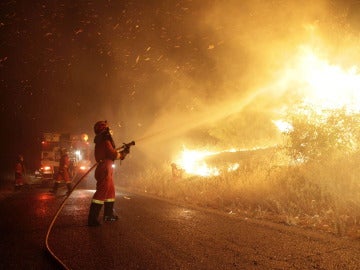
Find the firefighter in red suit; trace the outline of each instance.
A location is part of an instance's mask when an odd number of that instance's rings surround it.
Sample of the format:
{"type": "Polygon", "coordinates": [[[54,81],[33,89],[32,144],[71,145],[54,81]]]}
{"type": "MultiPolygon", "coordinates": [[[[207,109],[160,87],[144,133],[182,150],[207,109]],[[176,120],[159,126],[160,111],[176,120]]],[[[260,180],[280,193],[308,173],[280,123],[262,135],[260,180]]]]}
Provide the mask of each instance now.
{"type": "Polygon", "coordinates": [[[17,160],[15,166],[15,190],[17,190],[21,188],[24,184],[24,175],[25,173],[24,160],[22,155],[18,155],[17,160]]]}
{"type": "Polygon", "coordinates": [[[68,154],[67,149],[63,148],[61,151],[61,157],[59,163],[59,170],[57,175],[55,181],[52,191],[55,195],[59,186],[62,182],[65,182],[68,190],[66,194],[67,195],[71,194],[70,193],[72,188],[70,175],[69,173],[70,159],[68,154]]]}
{"type": "Polygon", "coordinates": [[[103,221],[115,221],[119,218],[114,212],[113,208],[115,200],[115,188],[113,178],[113,168],[114,160],[119,159],[123,160],[130,150],[126,149],[119,152],[117,151],[108,126],[107,121],[98,121],[94,126],[94,131],[96,135],[94,140],[95,146],[95,158],[98,163],[95,172],[96,186],[96,190],[93,196],[90,207],[88,219],[88,226],[99,226],[98,217],[102,207],[104,204],[104,214],[103,221]]]}

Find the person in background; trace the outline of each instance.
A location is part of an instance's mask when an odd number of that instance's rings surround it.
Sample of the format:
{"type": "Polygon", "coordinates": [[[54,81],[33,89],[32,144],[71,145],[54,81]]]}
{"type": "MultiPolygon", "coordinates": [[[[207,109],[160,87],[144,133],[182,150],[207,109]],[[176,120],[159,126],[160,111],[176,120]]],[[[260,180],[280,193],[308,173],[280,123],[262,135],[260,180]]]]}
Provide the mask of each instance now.
{"type": "Polygon", "coordinates": [[[72,189],[70,174],[69,172],[70,160],[67,150],[68,149],[62,148],[61,151],[61,156],[59,164],[59,170],[56,176],[56,177],[53,188],[51,192],[55,194],[57,193],[57,190],[59,186],[62,182],[65,182],[67,187],[67,191],[66,195],[69,195],[72,189]]]}
{"type": "Polygon", "coordinates": [[[23,155],[19,154],[17,157],[17,158],[15,166],[15,190],[18,190],[22,188],[25,182],[24,178],[25,176],[25,171],[24,160],[23,155]]]}
{"type": "Polygon", "coordinates": [[[94,137],[95,148],[94,153],[96,162],[98,163],[95,171],[96,189],[91,202],[88,218],[88,226],[97,226],[101,225],[98,219],[98,217],[104,204],[104,214],[103,221],[110,222],[118,220],[118,217],[115,213],[113,208],[115,200],[115,187],[113,179],[113,168],[114,160],[118,159],[123,160],[129,152],[128,147],[119,152],[116,150],[114,141],[113,141],[107,121],[99,121],[94,124],[95,139],[94,137]]]}
{"type": "Polygon", "coordinates": [[[172,172],[172,176],[174,181],[182,179],[182,177],[184,170],[178,167],[175,163],[171,163],[172,172]]]}

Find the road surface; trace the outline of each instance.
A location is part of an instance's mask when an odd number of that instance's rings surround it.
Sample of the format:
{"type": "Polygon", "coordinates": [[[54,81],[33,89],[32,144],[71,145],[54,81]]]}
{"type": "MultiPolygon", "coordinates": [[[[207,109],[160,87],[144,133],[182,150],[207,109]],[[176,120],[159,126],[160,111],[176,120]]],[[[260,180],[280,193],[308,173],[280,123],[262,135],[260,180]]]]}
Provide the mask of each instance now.
{"type": "MultiPolygon", "coordinates": [[[[154,198],[121,191],[117,192],[116,209],[120,218],[117,222],[104,224],[99,227],[87,227],[86,223],[89,204],[94,190],[78,189],[67,200],[50,233],[49,244],[52,250],[68,269],[226,269],[360,269],[360,241],[335,237],[289,226],[254,220],[245,219],[214,211],[177,204],[154,198]]],[[[0,197],[0,228],[2,233],[0,269],[59,269],[58,265],[46,251],[45,244],[46,233],[53,217],[65,197],[61,196],[55,197],[48,193],[48,187],[35,186],[28,189],[10,193],[0,197]]]]}

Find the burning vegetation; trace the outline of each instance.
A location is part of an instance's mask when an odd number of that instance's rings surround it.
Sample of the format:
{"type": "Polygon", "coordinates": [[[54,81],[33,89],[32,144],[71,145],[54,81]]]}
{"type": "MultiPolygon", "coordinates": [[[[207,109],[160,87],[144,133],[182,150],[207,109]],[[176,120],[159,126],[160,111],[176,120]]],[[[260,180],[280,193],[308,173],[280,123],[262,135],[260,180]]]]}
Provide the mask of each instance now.
{"type": "MultiPolygon", "coordinates": [[[[360,161],[359,145],[360,141],[360,75],[355,67],[346,70],[340,66],[332,65],[316,56],[309,48],[301,47],[296,64],[283,70],[279,81],[266,88],[272,90],[275,86],[285,100],[290,93],[297,98],[284,104],[277,116],[270,121],[273,128],[270,133],[277,135],[254,148],[241,148],[236,137],[244,128],[247,122],[241,121],[242,114],[226,117],[227,122],[218,122],[214,125],[207,125],[207,137],[212,143],[204,147],[204,136],[201,136],[201,144],[197,149],[195,142],[192,147],[183,146],[172,158],[171,166],[167,163],[162,165],[162,171],[157,167],[149,168],[130,185],[146,192],[207,207],[221,209],[231,214],[235,214],[245,218],[267,218],[288,224],[313,228],[341,235],[360,236],[359,224],[360,210],[360,170],[358,165],[360,161]],[[220,148],[229,145],[229,141],[234,143],[231,148],[220,148]]],[[[253,144],[257,142],[255,134],[253,141],[249,140],[253,144]]]]}

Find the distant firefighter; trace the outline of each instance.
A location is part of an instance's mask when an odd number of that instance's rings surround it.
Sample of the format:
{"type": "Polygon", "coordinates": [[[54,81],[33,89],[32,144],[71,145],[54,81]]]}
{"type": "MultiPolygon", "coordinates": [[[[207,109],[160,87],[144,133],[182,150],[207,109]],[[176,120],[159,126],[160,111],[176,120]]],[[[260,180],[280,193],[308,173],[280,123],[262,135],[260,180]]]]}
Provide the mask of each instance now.
{"type": "Polygon", "coordinates": [[[59,186],[62,182],[65,182],[68,190],[66,194],[69,195],[70,193],[72,188],[70,175],[69,171],[70,163],[70,159],[68,154],[67,149],[63,148],[62,150],[61,148],[61,156],[59,164],[59,170],[56,176],[56,177],[53,188],[51,192],[56,193],[59,186]]]}
{"type": "Polygon", "coordinates": [[[183,178],[182,177],[184,170],[178,167],[175,163],[171,163],[172,172],[172,176],[174,180],[178,180],[183,178]]]}
{"type": "Polygon", "coordinates": [[[15,190],[17,190],[21,188],[24,184],[25,180],[24,182],[25,170],[23,154],[22,156],[21,154],[17,156],[17,158],[15,166],[15,190]]]}

